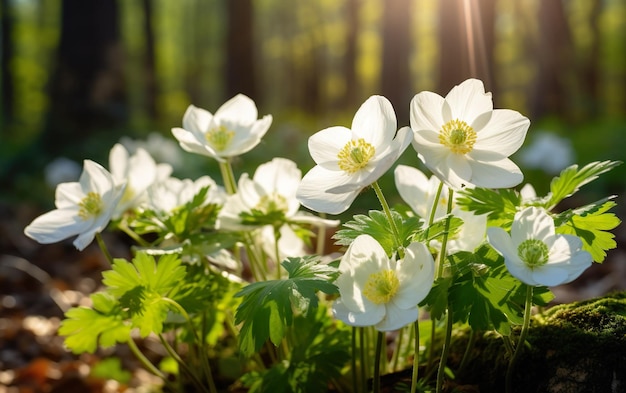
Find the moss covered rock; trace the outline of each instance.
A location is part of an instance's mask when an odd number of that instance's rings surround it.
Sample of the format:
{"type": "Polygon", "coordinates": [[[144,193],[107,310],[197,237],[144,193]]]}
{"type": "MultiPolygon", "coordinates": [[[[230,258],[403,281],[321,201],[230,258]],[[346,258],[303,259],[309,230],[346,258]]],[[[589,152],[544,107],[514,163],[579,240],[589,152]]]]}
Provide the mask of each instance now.
{"type": "MultiPolygon", "coordinates": [[[[589,393],[626,392],[626,293],[621,292],[595,299],[553,307],[533,317],[527,341],[513,375],[514,392],[571,393],[589,393]]],[[[472,387],[481,392],[504,392],[504,381],[508,360],[501,337],[492,332],[478,335],[465,367],[457,372],[456,384],[463,390],[472,387]]],[[[449,365],[454,369],[459,366],[469,337],[469,331],[457,331],[449,365]]],[[[520,331],[514,331],[514,340],[520,331]]]]}

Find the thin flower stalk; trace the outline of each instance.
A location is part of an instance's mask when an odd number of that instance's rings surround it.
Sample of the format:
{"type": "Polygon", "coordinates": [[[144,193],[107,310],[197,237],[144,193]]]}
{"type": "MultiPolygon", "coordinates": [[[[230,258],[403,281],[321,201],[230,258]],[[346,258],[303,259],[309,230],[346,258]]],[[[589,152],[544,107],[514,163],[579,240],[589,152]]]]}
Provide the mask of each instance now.
{"type": "Polygon", "coordinates": [[[523,324],[521,330],[519,339],[512,357],[511,358],[506,372],[505,383],[506,392],[510,393],[514,390],[512,384],[513,372],[515,368],[521,352],[525,344],[526,338],[529,328],[532,308],[533,286],[527,284],[523,324]]]}

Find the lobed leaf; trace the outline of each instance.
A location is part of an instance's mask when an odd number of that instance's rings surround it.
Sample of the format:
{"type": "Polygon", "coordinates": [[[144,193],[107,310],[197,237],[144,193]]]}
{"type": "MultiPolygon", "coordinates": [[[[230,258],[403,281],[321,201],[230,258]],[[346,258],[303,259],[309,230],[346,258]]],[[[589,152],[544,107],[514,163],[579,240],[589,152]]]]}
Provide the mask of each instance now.
{"type": "Polygon", "coordinates": [[[514,189],[501,189],[495,190],[483,188],[473,188],[460,191],[456,200],[457,204],[466,210],[475,212],[477,215],[487,214],[490,226],[500,226],[505,228],[510,227],[518,207],[521,203],[520,195],[514,189]]]}

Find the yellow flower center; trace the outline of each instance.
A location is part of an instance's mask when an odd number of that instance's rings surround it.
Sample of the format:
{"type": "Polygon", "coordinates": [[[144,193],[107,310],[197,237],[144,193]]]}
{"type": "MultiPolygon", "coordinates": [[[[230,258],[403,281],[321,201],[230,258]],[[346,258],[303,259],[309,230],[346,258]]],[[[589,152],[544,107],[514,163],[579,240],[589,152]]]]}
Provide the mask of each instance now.
{"type": "Polygon", "coordinates": [[[357,140],[350,140],[342,149],[338,154],[339,163],[338,164],[340,168],[350,174],[352,174],[365,167],[375,154],[375,148],[361,137],[357,140]]]}
{"type": "Polygon", "coordinates": [[[99,193],[93,192],[89,192],[79,203],[79,207],[80,207],[78,215],[84,220],[86,220],[92,217],[96,217],[101,214],[104,206],[101,197],[99,193]]]}
{"type": "Polygon", "coordinates": [[[549,251],[547,245],[543,241],[536,239],[527,239],[521,243],[518,247],[518,255],[522,261],[526,264],[526,266],[532,269],[547,264],[549,257],[549,251]]]}
{"type": "Polygon", "coordinates": [[[380,304],[387,303],[394,297],[398,290],[400,285],[399,280],[394,270],[384,270],[379,272],[371,274],[368,278],[363,291],[363,295],[374,304],[380,304]]]}
{"type": "Polygon", "coordinates": [[[439,133],[439,139],[440,143],[449,148],[453,153],[460,154],[466,154],[472,150],[477,138],[476,131],[464,121],[456,119],[450,121],[443,125],[443,126],[439,133]]]}
{"type": "Polygon", "coordinates": [[[281,212],[286,213],[288,209],[288,204],[287,199],[283,196],[277,193],[273,193],[271,194],[262,196],[255,208],[256,209],[266,214],[273,212],[281,212]]]}
{"type": "Polygon", "coordinates": [[[229,145],[234,137],[235,133],[234,131],[230,130],[224,126],[219,126],[208,131],[205,135],[206,141],[217,151],[222,151],[226,149],[229,145]]]}

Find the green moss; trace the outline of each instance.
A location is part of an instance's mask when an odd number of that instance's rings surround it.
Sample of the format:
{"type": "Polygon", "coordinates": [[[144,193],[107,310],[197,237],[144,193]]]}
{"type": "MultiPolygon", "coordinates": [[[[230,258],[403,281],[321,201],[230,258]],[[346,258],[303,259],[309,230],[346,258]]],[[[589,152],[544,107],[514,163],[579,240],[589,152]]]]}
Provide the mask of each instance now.
{"type": "MultiPolygon", "coordinates": [[[[615,293],[604,297],[566,305],[559,305],[533,317],[528,337],[528,345],[522,353],[514,374],[515,392],[567,393],[572,392],[588,393],[601,392],[626,392],[626,293],[615,293]]],[[[457,382],[461,385],[476,385],[481,392],[504,392],[504,377],[508,361],[501,337],[491,332],[479,335],[473,348],[469,362],[465,369],[457,372],[457,382]]],[[[458,366],[465,349],[468,335],[467,331],[458,331],[449,364],[453,369],[458,366]]],[[[520,331],[514,330],[514,341],[520,331]]]]}

